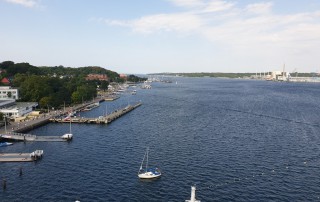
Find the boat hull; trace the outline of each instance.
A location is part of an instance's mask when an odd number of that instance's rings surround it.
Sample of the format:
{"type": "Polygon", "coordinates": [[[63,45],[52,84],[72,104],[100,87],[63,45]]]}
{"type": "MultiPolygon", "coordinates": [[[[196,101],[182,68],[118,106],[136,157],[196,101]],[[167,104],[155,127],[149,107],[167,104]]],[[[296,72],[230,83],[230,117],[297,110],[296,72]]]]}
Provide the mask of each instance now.
{"type": "Polygon", "coordinates": [[[161,174],[155,175],[156,174],[151,174],[141,173],[143,174],[139,174],[138,177],[141,179],[151,179],[160,178],[161,176],[161,174]]]}
{"type": "Polygon", "coordinates": [[[0,142],[0,147],[8,146],[13,145],[13,143],[5,142],[0,142]]]}
{"type": "Polygon", "coordinates": [[[63,139],[71,140],[73,138],[73,134],[69,133],[65,134],[61,136],[63,139]]]}

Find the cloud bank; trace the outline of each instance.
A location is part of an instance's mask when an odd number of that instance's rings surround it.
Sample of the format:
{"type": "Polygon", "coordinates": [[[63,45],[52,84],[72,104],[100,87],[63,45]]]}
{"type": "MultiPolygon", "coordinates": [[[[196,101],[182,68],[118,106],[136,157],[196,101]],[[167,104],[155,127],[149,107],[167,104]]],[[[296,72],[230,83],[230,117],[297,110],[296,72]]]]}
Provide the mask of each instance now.
{"type": "Polygon", "coordinates": [[[130,28],[134,33],[150,34],[162,32],[174,32],[178,34],[195,34],[208,39],[209,41],[227,45],[234,50],[239,49],[239,51],[250,48],[254,49],[260,47],[265,50],[272,45],[275,47],[285,47],[287,48],[300,49],[302,53],[307,47],[319,47],[320,43],[320,11],[316,12],[305,12],[289,14],[277,14],[272,11],[275,5],[273,2],[266,2],[249,4],[240,6],[237,2],[233,1],[219,0],[166,0],[170,3],[180,8],[181,12],[175,13],[161,13],[147,16],[143,16],[137,19],[131,19],[126,21],[106,19],[105,23],[111,26],[120,26],[130,28]]]}
{"type": "Polygon", "coordinates": [[[37,6],[39,2],[38,0],[4,0],[10,3],[16,4],[31,8],[37,6]]]}

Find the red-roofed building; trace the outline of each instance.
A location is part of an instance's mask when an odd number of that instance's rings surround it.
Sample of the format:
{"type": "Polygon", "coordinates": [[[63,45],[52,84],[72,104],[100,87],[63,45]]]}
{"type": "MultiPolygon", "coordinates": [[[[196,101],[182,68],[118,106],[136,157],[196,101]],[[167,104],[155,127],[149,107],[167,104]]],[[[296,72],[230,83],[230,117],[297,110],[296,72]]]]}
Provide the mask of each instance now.
{"type": "Polygon", "coordinates": [[[86,78],[86,80],[94,80],[107,81],[109,80],[108,76],[105,74],[88,74],[86,78]]]}
{"type": "Polygon", "coordinates": [[[9,79],[5,77],[5,79],[4,77],[1,81],[1,83],[6,85],[10,85],[10,83],[11,83],[9,79]]]}
{"type": "Polygon", "coordinates": [[[120,76],[119,74],[120,78],[125,79],[127,79],[127,75],[125,74],[120,74],[120,76]]]}

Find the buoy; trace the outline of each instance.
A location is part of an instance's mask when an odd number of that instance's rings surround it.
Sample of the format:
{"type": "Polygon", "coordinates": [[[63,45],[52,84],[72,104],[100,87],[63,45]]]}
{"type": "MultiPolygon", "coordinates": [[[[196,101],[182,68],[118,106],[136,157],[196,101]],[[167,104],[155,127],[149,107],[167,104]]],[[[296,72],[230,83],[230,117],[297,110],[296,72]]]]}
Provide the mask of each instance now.
{"type": "Polygon", "coordinates": [[[7,179],[3,178],[3,190],[7,189],[6,188],[6,180],[7,179]]]}

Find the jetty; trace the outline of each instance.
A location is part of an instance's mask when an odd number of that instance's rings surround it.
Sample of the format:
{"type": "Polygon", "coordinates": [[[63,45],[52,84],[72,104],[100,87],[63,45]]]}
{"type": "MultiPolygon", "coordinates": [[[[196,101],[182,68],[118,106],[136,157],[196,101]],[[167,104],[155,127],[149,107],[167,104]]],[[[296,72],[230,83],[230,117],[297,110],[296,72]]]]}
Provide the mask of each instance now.
{"type": "Polygon", "coordinates": [[[65,116],[69,113],[73,111],[79,111],[89,105],[95,103],[105,101],[102,99],[96,99],[96,100],[84,104],[80,104],[69,108],[63,111],[53,111],[43,114],[40,116],[36,118],[25,121],[16,122],[12,122],[8,124],[6,128],[4,127],[0,128],[0,134],[6,134],[9,132],[24,133],[29,131],[47,124],[51,122],[50,119],[57,117],[65,116]]]}
{"type": "MultiPolygon", "coordinates": [[[[67,113],[60,113],[50,114],[37,119],[34,119],[27,122],[13,123],[9,126],[8,125],[8,130],[1,128],[0,131],[0,140],[17,141],[49,142],[63,142],[71,140],[73,138],[67,138],[63,136],[41,136],[29,134],[24,134],[26,132],[51,122],[66,123],[70,123],[70,121],[73,123],[78,123],[101,124],[106,124],[110,123],[120,117],[136,108],[143,104],[139,102],[134,105],[129,105],[124,108],[113,111],[112,113],[105,116],[100,116],[97,118],[87,118],[81,117],[83,118],[69,117],[68,119],[64,118],[57,118],[59,117],[67,115],[67,113]]],[[[72,108],[75,110],[79,110],[85,106],[83,105],[72,108]]]]}
{"type": "Polygon", "coordinates": [[[112,113],[105,116],[100,116],[97,118],[87,118],[83,117],[79,118],[73,118],[71,117],[67,119],[65,118],[54,118],[48,119],[52,122],[65,123],[79,123],[98,124],[107,124],[112,122],[113,121],[129,112],[142,105],[142,103],[140,102],[134,105],[129,105],[124,108],[113,111],[112,113]]]}
{"type": "Polygon", "coordinates": [[[62,142],[67,141],[73,139],[71,138],[65,138],[62,136],[39,136],[30,134],[26,134],[13,132],[9,132],[5,134],[0,134],[0,139],[2,139],[10,141],[26,141],[43,142],[62,142]]]}
{"type": "Polygon", "coordinates": [[[35,161],[41,158],[43,154],[43,150],[37,150],[31,153],[0,153],[0,162],[28,162],[35,161]]]}
{"type": "Polygon", "coordinates": [[[108,96],[103,99],[106,101],[113,101],[121,97],[117,96],[108,96]]]}

